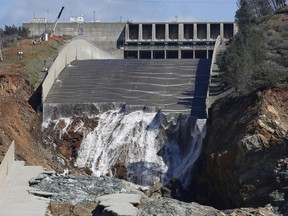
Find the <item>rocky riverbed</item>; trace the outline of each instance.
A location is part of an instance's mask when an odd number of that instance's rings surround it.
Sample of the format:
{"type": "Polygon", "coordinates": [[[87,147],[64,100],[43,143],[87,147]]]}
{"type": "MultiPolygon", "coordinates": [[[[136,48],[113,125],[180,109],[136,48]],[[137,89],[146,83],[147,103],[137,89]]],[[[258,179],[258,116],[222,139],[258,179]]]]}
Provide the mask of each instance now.
{"type": "MultiPolygon", "coordinates": [[[[269,215],[277,215],[277,213],[273,207],[267,205],[265,208],[249,209],[238,209],[226,211],[220,211],[211,207],[198,204],[194,202],[183,202],[173,199],[159,196],[156,198],[151,198],[145,195],[145,191],[141,190],[134,185],[126,181],[111,177],[103,176],[99,177],[83,176],[76,176],[53,174],[43,174],[38,177],[30,181],[30,183],[35,189],[51,193],[51,202],[46,215],[70,215],[68,216],[103,215],[101,210],[97,204],[96,199],[102,195],[123,193],[128,194],[135,194],[141,197],[140,203],[136,206],[138,210],[137,215],[141,216],[156,215],[178,216],[193,215],[197,216],[206,215],[235,215],[241,214],[246,215],[250,214],[269,215]]],[[[110,215],[119,215],[110,213],[110,215]]]]}

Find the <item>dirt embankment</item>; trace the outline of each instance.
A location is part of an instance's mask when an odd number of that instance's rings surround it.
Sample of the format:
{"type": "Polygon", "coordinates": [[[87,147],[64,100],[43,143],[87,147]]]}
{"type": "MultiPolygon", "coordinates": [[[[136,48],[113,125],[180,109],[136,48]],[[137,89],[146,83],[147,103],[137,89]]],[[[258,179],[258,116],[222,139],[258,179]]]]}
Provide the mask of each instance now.
{"type": "Polygon", "coordinates": [[[0,126],[0,137],[1,141],[0,146],[0,159],[1,161],[11,143],[14,139],[16,146],[16,160],[25,160],[28,165],[42,165],[43,167],[50,168],[47,161],[48,153],[43,148],[41,144],[41,116],[35,112],[28,101],[34,91],[33,88],[23,77],[15,75],[2,75],[0,78],[0,117],[1,121],[0,126]]]}
{"type": "Polygon", "coordinates": [[[60,47],[66,42],[61,38],[55,37],[46,42],[41,42],[32,43],[32,39],[20,39],[15,38],[15,41],[7,47],[3,48],[2,52],[4,61],[0,61],[0,161],[2,160],[13,139],[16,144],[16,160],[25,160],[28,165],[42,165],[43,167],[50,168],[52,164],[61,167],[55,158],[57,154],[48,152],[42,144],[42,134],[41,130],[42,118],[41,114],[34,110],[29,102],[32,96],[35,92],[35,85],[39,84],[44,75],[41,71],[45,66],[48,67],[56,56],[60,47]],[[17,53],[23,51],[22,57],[17,53]]]}

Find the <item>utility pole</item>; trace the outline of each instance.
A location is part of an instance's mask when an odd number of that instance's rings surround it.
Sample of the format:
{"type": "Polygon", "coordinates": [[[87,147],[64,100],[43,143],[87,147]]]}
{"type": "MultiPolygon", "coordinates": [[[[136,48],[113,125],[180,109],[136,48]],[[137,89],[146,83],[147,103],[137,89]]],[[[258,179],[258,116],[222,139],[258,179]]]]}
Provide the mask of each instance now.
{"type": "Polygon", "coordinates": [[[94,20],[94,24],[96,22],[95,17],[95,11],[93,11],[94,20]]]}

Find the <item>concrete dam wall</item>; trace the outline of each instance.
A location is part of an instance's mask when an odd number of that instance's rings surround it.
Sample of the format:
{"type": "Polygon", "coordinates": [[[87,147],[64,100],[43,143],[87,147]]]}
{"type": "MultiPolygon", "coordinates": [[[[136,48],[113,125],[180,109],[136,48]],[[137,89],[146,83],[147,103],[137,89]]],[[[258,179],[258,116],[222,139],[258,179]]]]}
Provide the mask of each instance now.
{"type": "MultiPolygon", "coordinates": [[[[230,39],[237,33],[238,29],[237,25],[233,22],[190,22],[180,23],[176,22],[168,23],[161,22],[151,23],[133,23],[135,22],[121,23],[59,23],[56,28],[55,34],[60,36],[65,35],[77,36],[81,35],[94,42],[97,46],[102,48],[115,57],[120,59],[124,58],[149,59],[189,59],[212,58],[214,48],[217,37],[220,36],[224,41],[230,39]]],[[[53,27],[53,23],[24,23],[23,27],[29,28],[30,32],[30,36],[37,36],[50,31],[53,27]]]]}
{"type": "MultiPolygon", "coordinates": [[[[206,102],[211,72],[211,60],[215,58],[215,51],[220,41],[224,41],[232,37],[238,31],[234,23],[181,23],[171,24],[155,23],[151,24],[135,23],[129,23],[121,27],[118,22],[118,30],[108,39],[103,35],[107,34],[101,27],[98,31],[104,31],[102,36],[96,35],[98,41],[114,40],[119,46],[119,41],[123,41],[124,45],[120,47],[125,59],[112,60],[115,56],[103,49],[94,46],[84,40],[77,42],[73,41],[62,50],[54,63],[51,67],[43,84],[43,96],[42,101],[47,109],[44,113],[46,119],[51,113],[51,107],[66,104],[85,104],[91,109],[91,104],[97,104],[98,108],[105,104],[112,103],[115,108],[125,104],[132,107],[152,107],[167,113],[188,113],[198,118],[206,118],[206,102]],[[217,33],[221,34],[215,39],[217,33]],[[106,59],[101,61],[96,59],[106,59]]],[[[108,26],[102,24],[104,30],[108,26]]],[[[95,23],[91,27],[99,25],[95,23]]]]}
{"type": "Polygon", "coordinates": [[[103,50],[95,46],[91,43],[84,39],[76,39],[65,45],[59,53],[59,55],[58,55],[49,69],[48,73],[42,85],[42,103],[46,98],[53,84],[63,69],[73,61],[77,59],[77,60],[92,59],[112,59],[113,57],[109,54],[103,50]]]}
{"type": "Polygon", "coordinates": [[[51,115],[51,107],[58,107],[62,104],[97,104],[98,107],[104,104],[112,103],[119,107],[123,104],[131,107],[161,109],[165,113],[183,113],[190,114],[192,109],[192,115],[201,118],[206,118],[206,99],[210,75],[210,59],[192,60],[136,60],[129,59],[119,60],[78,60],[73,62],[61,72],[44,101],[44,119],[51,115]]]}
{"type": "MultiPolygon", "coordinates": [[[[125,30],[125,23],[81,23],[83,24],[77,23],[58,23],[58,24],[55,30],[55,35],[63,36],[64,35],[70,35],[74,37],[79,36],[83,36],[94,43],[99,47],[104,49],[112,55],[117,58],[122,58],[123,56],[122,51],[116,48],[121,44],[123,45],[123,41],[125,36],[124,32],[125,30]]],[[[55,23],[23,23],[23,27],[29,28],[30,32],[30,36],[39,36],[44,33],[52,30],[55,23]]]]}

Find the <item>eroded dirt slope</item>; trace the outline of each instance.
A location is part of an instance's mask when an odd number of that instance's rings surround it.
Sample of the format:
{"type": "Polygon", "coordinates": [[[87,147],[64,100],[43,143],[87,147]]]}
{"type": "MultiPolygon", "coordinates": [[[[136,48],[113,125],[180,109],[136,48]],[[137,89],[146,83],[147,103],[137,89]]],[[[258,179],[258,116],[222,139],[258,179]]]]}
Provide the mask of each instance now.
{"type": "Polygon", "coordinates": [[[34,91],[32,86],[21,76],[13,75],[2,75],[0,78],[0,136],[1,140],[0,151],[0,159],[1,161],[11,143],[14,139],[16,146],[16,160],[25,160],[27,164],[34,165],[41,165],[47,168],[50,168],[47,161],[48,155],[41,145],[41,117],[31,106],[28,101],[34,91]]]}

